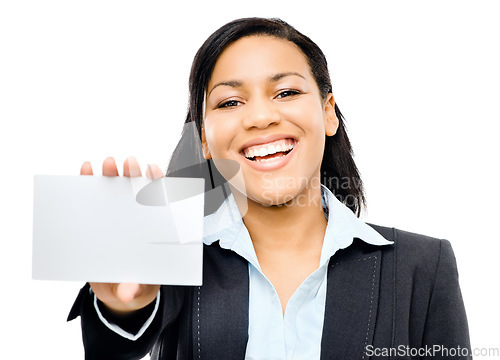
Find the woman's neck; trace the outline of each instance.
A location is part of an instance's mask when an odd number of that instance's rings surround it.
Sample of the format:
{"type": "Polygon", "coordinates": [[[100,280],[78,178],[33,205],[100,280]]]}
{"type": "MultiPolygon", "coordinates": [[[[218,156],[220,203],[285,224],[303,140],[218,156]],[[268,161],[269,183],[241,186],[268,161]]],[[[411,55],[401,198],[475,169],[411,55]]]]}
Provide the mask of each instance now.
{"type": "MultiPolygon", "coordinates": [[[[275,252],[282,254],[301,254],[312,251],[316,253],[321,252],[327,221],[325,217],[322,205],[320,184],[314,186],[309,185],[293,199],[285,204],[278,206],[267,206],[248,199],[248,210],[244,216],[243,220],[249,232],[256,251],[275,252]]],[[[234,196],[238,203],[238,195],[234,196]]]]}

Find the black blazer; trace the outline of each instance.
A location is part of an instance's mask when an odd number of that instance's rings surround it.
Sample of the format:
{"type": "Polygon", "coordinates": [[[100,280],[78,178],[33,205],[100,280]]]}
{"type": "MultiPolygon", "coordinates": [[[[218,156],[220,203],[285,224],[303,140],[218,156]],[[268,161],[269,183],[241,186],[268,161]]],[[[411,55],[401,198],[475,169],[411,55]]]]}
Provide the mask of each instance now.
{"type": "MultiPolygon", "coordinates": [[[[358,239],[349,247],[336,253],[330,260],[327,278],[327,296],[320,359],[363,360],[376,353],[388,356],[372,356],[371,359],[408,359],[412,358],[471,359],[471,356],[442,356],[446,348],[450,354],[458,348],[470,350],[468,328],[453,251],[449,242],[399,230],[372,225],[386,239],[394,241],[394,245],[372,246],[358,239]],[[444,349],[430,357],[429,349],[437,345],[444,349]]],[[[185,360],[197,359],[230,360],[244,359],[248,335],[248,301],[249,281],[247,261],[235,253],[222,248],[216,242],[204,248],[203,283],[202,287],[162,286],[160,310],[152,324],[137,341],[130,341],[109,330],[98,318],[94,309],[88,284],[81,290],[67,320],[81,316],[82,331],[86,359],[139,359],[151,351],[152,359],[185,360]]],[[[148,314],[143,314],[139,322],[144,321],[148,314]]],[[[120,319],[115,319],[120,326],[120,319]]]]}

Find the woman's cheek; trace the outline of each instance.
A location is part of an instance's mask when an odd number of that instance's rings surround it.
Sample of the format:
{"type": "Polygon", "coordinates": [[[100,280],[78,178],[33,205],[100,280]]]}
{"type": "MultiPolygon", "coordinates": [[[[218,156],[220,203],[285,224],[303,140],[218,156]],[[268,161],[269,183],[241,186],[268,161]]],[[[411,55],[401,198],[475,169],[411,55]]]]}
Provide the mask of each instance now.
{"type": "Polygon", "coordinates": [[[304,106],[305,101],[296,101],[285,104],[280,107],[280,112],[282,119],[293,123],[300,126],[310,121],[312,115],[315,109],[308,106],[304,106]]]}
{"type": "Polygon", "coordinates": [[[212,157],[217,158],[228,158],[226,153],[230,147],[231,143],[231,135],[233,131],[227,122],[221,121],[223,119],[211,119],[205,122],[205,134],[207,143],[212,156],[212,157]]]}

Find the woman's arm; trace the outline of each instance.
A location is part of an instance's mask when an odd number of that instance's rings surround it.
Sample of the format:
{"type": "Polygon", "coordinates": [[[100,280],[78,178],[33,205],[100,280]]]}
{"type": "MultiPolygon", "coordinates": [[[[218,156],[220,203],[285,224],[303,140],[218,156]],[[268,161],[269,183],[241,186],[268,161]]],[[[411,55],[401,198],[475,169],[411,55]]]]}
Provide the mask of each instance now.
{"type": "Polygon", "coordinates": [[[425,328],[423,339],[423,346],[433,347],[441,347],[442,352],[439,352],[439,358],[446,359],[471,359],[469,333],[465,309],[459,284],[459,279],[455,257],[450,242],[446,240],[441,240],[440,245],[440,252],[434,284],[426,317],[425,328]],[[460,353],[459,349],[467,348],[460,353]],[[457,351],[454,357],[450,355],[457,351]],[[468,353],[470,356],[460,356],[468,353]]]}
{"type": "MultiPolygon", "coordinates": [[[[162,286],[158,311],[153,320],[144,333],[137,340],[130,340],[118,334],[103,323],[99,317],[94,306],[94,295],[87,283],[81,290],[68,316],[68,321],[72,320],[79,316],[81,317],[82,334],[85,351],[85,359],[141,359],[150,351],[162,331],[172,326],[180,313],[185,297],[185,287],[175,286],[162,286]]],[[[128,314],[124,316],[105,310],[103,314],[109,322],[113,323],[127,330],[132,331],[139,329],[150,316],[155,302],[145,308],[128,314]]]]}
{"type": "MultiPolygon", "coordinates": [[[[83,287],[69,315],[68,320],[81,316],[82,332],[86,359],[129,359],[142,358],[151,348],[162,330],[176,319],[183,301],[183,289],[179,287],[163,287],[160,292],[165,296],[159,296],[160,285],[153,285],[124,283],[120,284],[106,283],[89,283],[83,287]],[[144,333],[136,333],[143,327],[144,333]],[[137,334],[129,336],[131,332],[137,334]]],[[[140,168],[135,158],[131,157],[125,160],[123,167],[123,175],[127,177],[141,176],[140,168]]],[[[102,172],[104,176],[119,176],[114,158],[107,158],[103,163],[102,172]]],[[[158,178],[164,176],[158,166],[151,166],[147,177],[158,178]]],[[[86,162],[81,167],[80,175],[94,175],[90,163],[86,162]]]]}

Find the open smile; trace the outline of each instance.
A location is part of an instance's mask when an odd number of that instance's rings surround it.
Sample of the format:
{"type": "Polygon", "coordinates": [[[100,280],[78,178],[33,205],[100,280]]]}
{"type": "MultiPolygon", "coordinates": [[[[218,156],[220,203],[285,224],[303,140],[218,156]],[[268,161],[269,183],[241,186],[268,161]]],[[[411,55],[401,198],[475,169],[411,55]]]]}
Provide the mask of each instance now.
{"type": "Polygon", "coordinates": [[[241,153],[252,167],[258,170],[275,170],[285,165],[290,159],[292,153],[298,143],[294,138],[281,138],[280,139],[248,146],[243,148],[240,153],[241,153]]]}

